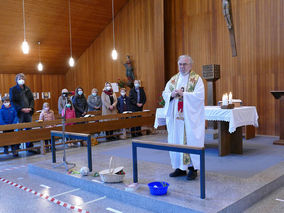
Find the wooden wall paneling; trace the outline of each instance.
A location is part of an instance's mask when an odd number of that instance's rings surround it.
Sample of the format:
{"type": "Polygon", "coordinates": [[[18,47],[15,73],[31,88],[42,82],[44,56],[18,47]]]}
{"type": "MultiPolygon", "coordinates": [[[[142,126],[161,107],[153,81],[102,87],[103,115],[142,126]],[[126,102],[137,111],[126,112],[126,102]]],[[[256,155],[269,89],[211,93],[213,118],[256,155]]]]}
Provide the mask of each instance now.
{"type": "Polygon", "coordinates": [[[279,127],[277,118],[279,111],[278,106],[269,91],[276,89],[283,89],[284,71],[284,56],[283,33],[284,3],[280,0],[271,1],[259,0],[242,1],[232,0],[232,10],[238,56],[232,57],[228,30],[223,15],[221,1],[175,0],[165,0],[165,45],[166,81],[177,72],[176,59],[180,54],[190,54],[195,62],[193,69],[201,75],[202,65],[215,63],[221,65],[221,79],[217,81],[217,99],[220,100],[223,93],[232,91],[235,98],[242,99],[245,105],[253,105],[257,107],[259,118],[259,127],[256,133],[274,135],[277,131],[279,127]]]}
{"type": "Polygon", "coordinates": [[[142,85],[145,89],[147,96],[147,102],[145,108],[151,109],[155,109],[157,105],[158,96],[164,86],[164,33],[163,0],[152,1],[150,0],[130,0],[115,17],[115,36],[116,48],[119,54],[117,62],[111,59],[111,52],[113,48],[112,31],[112,23],[110,23],[100,35],[96,38],[91,46],[82,54],[77,62],[75,67],[66,74],[67,79],[67,87],[70,88],[80,85],[90,94],[90,89],[96,86],[101,94],[105,81],[116,82],[118,78],[126,80],[125,69],[123,64],[126,60],[126,55],[129,54],[133,62],[135,77],[142,81],[142,85]]]}
{"type": "MultiPolygon", "coordinates": [[[[42,74],[27,74],[25,75],[26,79],[26,84],[32,91],[33,92],[39,92],[39,100],[35,100],[35,110],[38,110],[42,109],[42,105],[45,100],[43,100],[41,94],[41,92],[51,92],[51,99],[46,100],[46,101],[50,103],[51,108],[55,111],[57,111],[57,101],[62,89],[65,85],[65,75],[42,74]]],[[[1,83],[0,88],[0,92],[3,96],[5,93],[9,93],[9,89],[15,85],[16,85],[15,78],[16,74],[0,74],[0,81],[1,83]]]]}

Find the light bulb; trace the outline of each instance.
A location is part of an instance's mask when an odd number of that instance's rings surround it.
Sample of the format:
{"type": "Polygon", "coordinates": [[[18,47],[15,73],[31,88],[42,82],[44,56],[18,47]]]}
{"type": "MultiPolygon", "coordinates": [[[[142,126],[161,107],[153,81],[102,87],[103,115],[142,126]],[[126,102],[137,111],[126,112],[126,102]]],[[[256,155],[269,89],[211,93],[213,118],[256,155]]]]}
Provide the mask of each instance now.
{"type": "Polygon", "coordinates": [[[43,69],[43,65],[40,61],[37,66],[38,71],[42,71],[43,69]]]}
{"type": "Polygon", "coordinates": [[[112,50],[112,58],[113,60],[117,60],[118,54],[115,48],[112,50]]]}
{"type": "Polygon", "coordinates": [[[70,67],[74,67],[75,62],[72,56],[71,56],[69,60],[69,65],[70,67]]]}
{"type": "Polygon", "coordinates": [[[26,40],[24,40],[21,47],[24,54],[28,54],[29,52],[29,46],[26,40]]]}

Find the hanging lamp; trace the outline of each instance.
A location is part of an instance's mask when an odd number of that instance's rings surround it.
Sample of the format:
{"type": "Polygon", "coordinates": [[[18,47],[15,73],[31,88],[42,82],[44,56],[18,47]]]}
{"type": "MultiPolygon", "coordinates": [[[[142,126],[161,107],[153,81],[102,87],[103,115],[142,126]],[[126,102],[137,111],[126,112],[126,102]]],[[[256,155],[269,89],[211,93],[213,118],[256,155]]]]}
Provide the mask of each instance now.
{"type": "Polygon", "coordinates": [[[112,0],[112,16],[113,30],[113,47],[112,54],[111,52],[112,58],[113,60],[117,60],[118,56],[118,54],[115,48],[115,38],[114,23],[114,0],[112,0]]]}
{"type": "Polygon", "coordinates": [[[43,64],[41,62],[40,48],[40,42],[38,42],[39,51],[38,49],[39,55],[38,53],[39,62],[37,66],[38,71],[41,71],[39,72],[43,71],[43,64]]]}
{"type": "Polygon", "coordinates": [[[26,37],[25,22],[25,13],[24,0],[23,1],[23,8],[22,6],[23,12],[23,18],[24,34],[24,41],[22,43],[21,47],[24,54],[28,54],[29,52],[29,46],[27,40],[26,42],[26,37]]]}
{"type": "Polygon", "coordinates": [[[70,52],[69,65],[70,67],[74,67],[75,63],[74,58],[72,56],[72,40],[71,25],[71,17],[70,4],[70,0],[68,0],[69,2],[69,25],[70,41],[70,52]]]}

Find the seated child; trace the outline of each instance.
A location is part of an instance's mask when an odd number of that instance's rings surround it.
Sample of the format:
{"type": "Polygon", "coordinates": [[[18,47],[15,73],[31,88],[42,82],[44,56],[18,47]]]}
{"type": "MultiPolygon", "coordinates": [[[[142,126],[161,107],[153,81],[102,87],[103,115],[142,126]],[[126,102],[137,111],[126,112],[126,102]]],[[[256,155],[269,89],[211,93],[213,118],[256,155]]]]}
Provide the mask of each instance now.
{"type": "MultiPolygon", "coordinates": [[[[3,104],[1,109],[0,110],[0,125],[15,124],[18,122],[17,113],[13,106],[10,104],[10,100],[8,96],[4,96],[2,99],[3,104]]],[[[19,148],[19,144],[16,144],[11,146],[12,152],[14,157],[17,157],[18,155],[18,154],[16,150],[19,148]]],[[[4,153],[6,154],[10,153],[8,151],[8,146],[4,146],[4,153]]],[[[4,130],[3,133],[6,132],[12,132],[15,130],[4,130]]]]}

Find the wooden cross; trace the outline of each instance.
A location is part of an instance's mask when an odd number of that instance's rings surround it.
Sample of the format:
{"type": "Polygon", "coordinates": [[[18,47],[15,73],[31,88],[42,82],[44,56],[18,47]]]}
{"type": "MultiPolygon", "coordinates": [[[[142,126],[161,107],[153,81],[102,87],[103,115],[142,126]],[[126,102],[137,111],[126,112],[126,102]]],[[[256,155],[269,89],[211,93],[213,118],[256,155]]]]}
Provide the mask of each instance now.
{"type": "Polygon", "coordinates": [[[233,23],[232,16],[230,0],[220,0],[222,1],[222,5],[224,17],[226,21],[230,36],[231,47],[232,51],[232,55],[233,57],[237,56],[236,44],[235,39],[233,23]]]}

